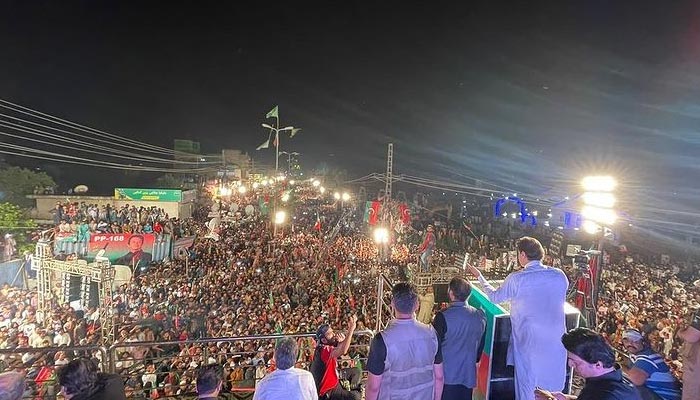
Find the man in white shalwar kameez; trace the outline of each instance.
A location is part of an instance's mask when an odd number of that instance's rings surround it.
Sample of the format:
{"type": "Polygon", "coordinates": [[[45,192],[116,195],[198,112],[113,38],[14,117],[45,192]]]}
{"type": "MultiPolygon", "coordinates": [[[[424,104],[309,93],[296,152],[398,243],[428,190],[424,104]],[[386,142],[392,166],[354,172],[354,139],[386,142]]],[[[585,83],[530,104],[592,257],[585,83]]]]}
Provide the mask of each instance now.
{"type": "Polygon", "coordinates": [[[568,283],[566,275],[559,269],[543,265],[540,260],[544,257],[544,250],[538,239],[523,237],[517,241],[518,260],[523,269],[508,276],[500,287],[496,289],[484,278],[478,269],[470,265],[470,272],[477,278],[484,292],[494,304],[510,301],[511,336],[507,355],[508,365],[513,365],[515,369],[515,386],[516,400],[531,400],[535,398],[534,391],[536,387],[552,391],[560,392],[564,388],[566,373],[567,353],[561,342],[561,338],[566,330],[564,306],[568,283]]]}

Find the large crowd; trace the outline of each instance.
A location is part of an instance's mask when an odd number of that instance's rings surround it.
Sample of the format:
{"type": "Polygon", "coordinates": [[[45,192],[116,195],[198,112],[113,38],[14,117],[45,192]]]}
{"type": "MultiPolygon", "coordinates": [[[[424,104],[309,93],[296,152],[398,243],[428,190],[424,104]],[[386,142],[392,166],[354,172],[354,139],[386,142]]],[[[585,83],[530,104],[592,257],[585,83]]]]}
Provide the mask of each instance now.
{"type": "Polygon", "coordinates": [[[86,240],[91,233],[119,233],[152,234],[169,234],[176,238],[192,235],[194,229],[190,220],[182,220],[168,215],[163,208],[156,206],[147,207],[143,206],[125,205],[119,207],[111,204],[100,205],[74,201],[62,203],[58,201],[51,212],[53,219],[56,239],[82,241],[86,240]]]}
{"type": "MultiPolygon", "coordinates": [[[[401,242],[394,243],[389,263],[379,263],[377,245],[367,236],[359,217],[361,210],[350,212],[341,205],[319,202],[317,191],[311,187],[297,190],[293,219],[275,233],[263,205],[266,196],[252,192],[229,199],[217,199],[217,208],[222,211],[219,225],[215,227],[216,239],[209,234],[210,204],[198,211],[194,218],[184,221],[169,217],[160,208],[98,206],[82,203],[57,204],[54,219],[59,235],[76,237],[93,232],[149,232],[198,237],[186,259],[165,260],[135,275],[133,281],[114,290],[113,306],[116,319],[114,369],[124,377],[128,394],[156,398],[193,392],[197,367],[213,363],[224,365],[225,390],[251,388],[274,367],[272,355],[275,341],[263,339],[205,341],[194,343],[191,339],[243,337],[276,334],[312,333],[321,322],[340,327],[350,314],[358,315],[357,331],[376,328],[376,278],[378,273],[393,273],[417,262],[416,248],[428,220],[432,222],[436,216],[416,213],[413,225],[416,229],[401,242]],[[254,213],[242,212],[246,205],[254,205],[254,213]],[[156,346],[139,342],[165,342],[156,346]]],[[[692,284],[694,277],[664,266],[622,257],[607,268],[603,279],[604,291],[598,307],[599,329],[619,348],[622,330],[630,326],[643,330],[679,375],[682,362],[675,333],[690,310],[698,305],[700,293],[692,284]]],[[[56,393],[43,375],[49,369],[65,364],[77,353],[59,347],[96,345],[100,342],[99,317],[95,309],[77,310],[59,303],[43,315],[37,312],[37,291],[6,286],[0,289],[0,349],[55,347],[50,351],[23,350],[18,354],[0,353],[0,370],[21,369],[36,383],[32,390],[46,394],[56,393]]],[[[466,253],[496,259],[500,250],[513,246],[510,231],[498,228],[492,220],[478,218],[466,230],[447,220],[437,229],[438,245],[431,265],[453,265],[466,253]]],[[[314,347],[312,338],[300,338],[299,366],[308,367],[314,347]]],[[[359,338],[347,358],[356,362],[367,357],[368,338],[359,338]]],[[[502,278],[511,268],[504,262],[488,278],[502,278]]],[[[104,355],[95,349],[86,354],[104,362],[104,355]]]]}

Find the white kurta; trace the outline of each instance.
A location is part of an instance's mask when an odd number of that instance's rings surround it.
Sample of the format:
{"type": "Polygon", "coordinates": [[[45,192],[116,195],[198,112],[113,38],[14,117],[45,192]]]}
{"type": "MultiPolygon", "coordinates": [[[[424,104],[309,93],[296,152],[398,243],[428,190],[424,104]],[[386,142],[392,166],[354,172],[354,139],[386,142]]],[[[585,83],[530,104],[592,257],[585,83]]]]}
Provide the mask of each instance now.
{"type": "Polygon", "coordinates": [[[561,342],[561,337],[566,331],[564,306],[568,283],[566,275],[559,269],[546,266],[537,261],[531,261],[520,271],[510,274],[499,288],[495,288],[481,276],[479,280],[483,290],[493,303],[510,302],[510,317],[512,330],[508,352],[508,364],[515,366],[515,386],[516,400],[534,400],[534,388],[538,387],[551,391],[561,391],[565,385],[566,373],[567,353],[561,342]]]}

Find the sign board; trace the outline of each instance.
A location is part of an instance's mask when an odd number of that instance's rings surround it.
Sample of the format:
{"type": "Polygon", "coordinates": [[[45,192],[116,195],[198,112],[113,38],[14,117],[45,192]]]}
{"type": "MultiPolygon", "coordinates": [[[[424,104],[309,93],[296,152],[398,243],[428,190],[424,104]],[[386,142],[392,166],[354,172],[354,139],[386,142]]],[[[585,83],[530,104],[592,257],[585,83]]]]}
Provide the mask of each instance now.
{"type": "Polygon", "coordinates": [[[178,202],[182,201],[182,191],[178,189],[152,189],[130,188],[115,188],[115,199],[120,200],[130,200],[153,201],[174,202],[178,202]]]}
{"type": "Polygon", "coordinates": [[[88,250],[88,259],[94,259],[101,250],[106,250],[102,256],[110,260],[111,264],[124,265],[134,267],[144,267],[152,262],[153,256],[155,238],[155,234],[94,234],[90,236],[88,250]]]}
{"type": "Polygon", "coordinates": [[[200,143],[191,140],[175,139],[174,142],[174,150],[178,152],[183,152],[193,154],[200,154],[200,143]]]}

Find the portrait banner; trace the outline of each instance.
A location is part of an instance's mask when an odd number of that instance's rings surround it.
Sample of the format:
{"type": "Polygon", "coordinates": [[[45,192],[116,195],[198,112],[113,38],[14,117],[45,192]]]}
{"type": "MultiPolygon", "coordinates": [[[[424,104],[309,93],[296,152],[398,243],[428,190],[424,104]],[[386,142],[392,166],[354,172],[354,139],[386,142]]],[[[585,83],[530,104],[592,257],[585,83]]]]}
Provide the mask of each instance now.
{"type": "Polygon", "coordinates": [[[104,250],[102,256],[110,260],[111,264],[118,265],[125,265],[133,267],[143,267],[151,263],[153,256],[155,238],[155,234],[92,234],[89,239],[88,258],[93,261],[100,251],[104,250]]]}

